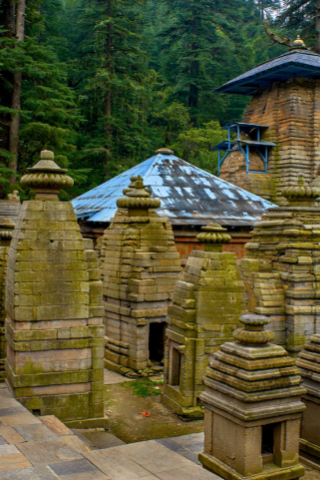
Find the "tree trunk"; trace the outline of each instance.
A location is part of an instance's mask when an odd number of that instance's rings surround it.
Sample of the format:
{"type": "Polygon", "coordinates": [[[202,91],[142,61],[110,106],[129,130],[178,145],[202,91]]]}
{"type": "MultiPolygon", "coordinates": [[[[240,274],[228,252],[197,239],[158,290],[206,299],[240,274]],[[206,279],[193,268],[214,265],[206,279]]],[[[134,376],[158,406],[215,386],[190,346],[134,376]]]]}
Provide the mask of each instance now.
{"type": "MultiPolygon", "coordinates": [[[[2,36],[9,39],[13,39],[15,36],[15,0],[3,0],[2,5],[2,11],[0,14],[0,25],[2,25],[5,31],[2,36]]],[[[12,104],[12,89],[8,86],[13,85],[13,74],[7,71],[3,71],[0,80],[0,102],[3,107],[11,108],[12,104]]],[[[0,116],[0,149],[4,151],[9,151],[10,128],[11,118],[10,114],[1,113],[0,116]]],[[[0,153],[0,162],[7,165],[7,158],[0,153]]],[[[3,195],[1,190],[0,197],[4,196],[3,195]]]]}
{"type": "Polygon", "coordinates": [[[320,0],[317,0],[316,9],[316,36],[315,34],[316,39],[316,43],[315,48],[314,50],[318,53],[320,53],[320,0]]]}
{"type": "MultiPolygon", "coordinates": [[[[190,67],[190,75],[189,94],[188,105],[191,109],[191,120],[196,122],[195,111],[198,105],[198,88],[197,84],[199,72],[199,62],[197,58],[197,54],[196,53],[191,62],[190,67]]],[[[192,25],[192,37],[195,38],[197,33],[197,23],[195,19],[192,25]]],[[[191,46],[192,51],[196,52],[198,50],[198,46],[196,42],[193,42],[191,46]]]]}
{"type": "MultiPolygon", "coordinates": [[[[17,170],[18,149],[19,143],[19,132],[20,114],[12,115],[11,116],[10,129],[9,152],[13,155],[13,159],[9,163],[9,167],[15,174],[17,170]]],[[[25,18],[26,0],[19,0],[17,5],[16,28],[16,41],[24,41],[25,18]]],[[[16,71],[14,74],[12,98],[12,108],[18,112],[21,110],[21,90],[22,78],[21,71],[16,71]]],[[[15,176],[13,175],[10,180],[10,184],[15,182],[15,176]]]]}
{"type": "MultiPolygon", "coordinates": [[[[112,102],[112,94],[110,81],[107,85],[105,111],[106,115],[105,132],[106,147],[105,162],[105,171],[107,180],[110,174],[109,167],[109,162],[111,155],[112,126],[111,124],[112,102]]],[[[110,21],[107,26],[106,51],[106,68],[110,76],[112,72],[112,34],[110,21]]],[[[107,0],[107,14],[110,20],[111,16],[111,4],[112,0],[107,0]]]]}

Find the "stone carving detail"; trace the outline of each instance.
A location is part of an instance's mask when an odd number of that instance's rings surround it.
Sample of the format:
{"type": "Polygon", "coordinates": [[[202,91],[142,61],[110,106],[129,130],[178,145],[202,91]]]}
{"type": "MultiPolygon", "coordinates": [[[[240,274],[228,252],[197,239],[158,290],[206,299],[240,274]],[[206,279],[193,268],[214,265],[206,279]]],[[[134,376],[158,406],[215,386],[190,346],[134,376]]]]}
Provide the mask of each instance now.
{"type": "Polygon", "coordinates": [[[228,480],[238,480],[248,478],[255,480],[266,478],[275,480],[279,478],[297,479],[304,475],[304,469],[299,463],[299,438],[301,415],[306,408],[299,398],[305,393],[295,361],[282,347],[268,343],[272,332],[262,330],[269,321],[265,316],[247,314],[239,318],[244,325],[244,329],[234,331],[234,339],[239,341],[226,343],[211,357],[204,381],[206,389],[200,396],[205,405],[205,439],[204,452],[198,456],[204,467],[228,480]]]}

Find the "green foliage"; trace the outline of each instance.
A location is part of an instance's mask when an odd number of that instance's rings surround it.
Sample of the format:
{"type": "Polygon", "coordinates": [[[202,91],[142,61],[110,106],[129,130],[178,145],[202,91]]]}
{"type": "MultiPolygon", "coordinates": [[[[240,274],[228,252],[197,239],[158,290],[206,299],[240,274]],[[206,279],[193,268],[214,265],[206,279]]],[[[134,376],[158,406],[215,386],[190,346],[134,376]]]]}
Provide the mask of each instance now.
{"type": "MultiPolygon", "coordinates": [[[[0,26],[0,197],[19,185],[10,183],[8,164],[11,159],[6,142],[8,125],[13,112],[10,101],[14,72],[20,69],[22,74],[22,90],[19,140],[18,177],[39,159],[39,151],[44,148],[54,150],[58,164],[68,168],[76,183],[70,191],[61,193],[61,199],[68,199],[77,196],[143,161],[157,149],[164,146],[173,148],[177,155],[212,173],[216,173],[217,155],[211,148],[225,138],[221,126],[232,120],[240,120],[250,98],[233,95],[219,95],[214,91],[217,87],[259,63],[282,53],[283,47],[276,46],[266,47],[269,42],[264,32],[263,19],[266,9],[278,7],[276,0],[191,0],[187,2],[182,0],[52,0],[27,0],[25,40],[18,43],[0,26]]],[[[6,0],[0,0],[0,22],[2,17],[6,0]]],[[[21,190],[22,199],[31,196],[31,192],[21,190]]]]}
{"type": "Polygon", "coordinates": [[[226,139],[226,132],[221,129],[219,122],[215,121],[207,122],[200,128],[190,128],[183,133],[178,134],[177,144],[174,147],[179,156],[187,160],[194,165],[213,174],[217,174],[218,162],[218,153],[212,150],[213,147],[226,139]]]}
{"type": "Polygon", "coordinates": [[[133,390],[133,392],[136,396],[144,398],[150,396],[154,396],[161,395],[163,388],[163,382],[155,382],[147,378],[142,378],[135,381],[127,382],[122,385],[133,390]]]}
{"type": "Polygon", "coordinates": [[[281,12],[277,19],[277,25],[281,27],[282,31],[291,36],[293,40],[295,39],[297,34],[300,34],[305,42],[309,47],[315,45],[316,25],[316,14],[317,16],[316,6],[319,2],[316,0],[283,0],[281,12]]]}

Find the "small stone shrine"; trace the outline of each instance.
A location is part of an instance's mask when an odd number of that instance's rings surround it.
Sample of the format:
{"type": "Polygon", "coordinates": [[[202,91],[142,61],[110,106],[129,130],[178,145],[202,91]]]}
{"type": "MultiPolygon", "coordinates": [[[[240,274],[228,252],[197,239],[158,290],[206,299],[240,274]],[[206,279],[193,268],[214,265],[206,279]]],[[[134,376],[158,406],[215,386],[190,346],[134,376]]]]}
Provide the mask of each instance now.
{"type": "Polygon", "coordinates": [[[303,412],[302,423],[302,428],[300,437],[300,449],[301,455],[306,463],[310,460],[320,465],[320,432],[318,419],[320,415],[320,335],[316,334],[311,337],[311,342],[305,345],[304,349],[300,353],[296,363],[299,368],[303,381],[303,385],[306,389],[307,393],[301,397],[307,409],[303,412]]]}
{"type": "Polygon", "coordinates": [[[168,327],[166,331],[167,339],[166,343],[163,402],[183,417],[198,418],[203,418],[203,408],[198,398],[204,388],[203,379],[210,355],[217,350],[220,345],[232,338],[232,332],[238,325],[239,316],[246,310],[246,300],[244,287],[235,254],[221,251],[223,244],[229,242],[231,237],[226,233],[226,229],[217,224],[209,224],[196,238],[205,245],[205,251],[193,250],[189,257],[181,280],[176,283],[173,296],[173,304],[169,307],[167,319],[168,327]]]}
{"type": "Polygon", "coordinates": [[[271,327],[275,334],[275,343],[282,345],[293,355],[297,355],[313,334],[319,332],[320,305],[318,300],[320,289],[319,285],[320,263],[320,212],[319,205],[316,200],[320,193],[320,188],[310,187],[301,175],[297,181],[298,186],[285,188],[282,194],[290,204],[286,207],[272,208],[262,217],[262,221],[255,224],[252,234],[252,240],[246,246],[248,254],[241,262],[241,270],[249,299],[248,311],[268,316],[271,322],[271,327]]]}
{"type": "Polygon", "coordinates": [[[5,290],[6,278],[7,262],[8,252],[11,241],[13,235],[13,231],[15,227],[14,221],[10,219],[3,219],[0,223],[0,382],[3,382],[5,379],[5,366],[6,350],[5,327],[6,312],[5,311],[5,290]]]}
{"type": "Polygon", "coordinates": [[[143,186],[142,177],[132,177],[130,186],[122,191],[126,196],[117,200],[118,209],[109,228],[105,231],[102,248],[103,261],[102,266],[106,340],[105,361],[106,367],[130,376],[146,375],[163,369],[164,343],[167,311],[177,278],[181,271],[179,254],[176,249],[171,226],[167,218],[158,216],[154,209],[160,207],[161,201],[150,197],[151,191],[143,186]]]}
{"type": "Polygon", "coordinates": [[[32,412],[41,415],[55,415],[71,427],[105,427],[107,422],[104,417],[103,384],[104,329],[103,324],[102,289],[95,252],[83,240],[71,202],[58,202],[58,192],[73,185],[73,180],[54,161],[54,152],[42,151],[40,161],[21,180],[21,184],[34,189],[36,193],[35,200],[24,202],[17,222],[8,256],[6,291],[6,326],[7,350],[6,371],[8,383],[15,397],[32,412]]]}
{"type": "Polygon", "coordinates": [[[8,196],[8,200],[0,200],[0,221],[10,219],[16,222],[20,212],[21,206],[19,195],[17,190],[15,190],[10,194],[9,192],[8,196]]]}
{"type": "MultiPolygon", "coordinates": [[[[282,190],[291,186],[296,186],[297,174],[302,173],[305,177],[306,181],[310,182],[320,175],[320,145],[318,135],[320,123],[320,55],[308,50],[299,36],[292,44],[292,48],[278,57],[263,63],[235,78],[218,88],[219,93],[245,95],[252,97],[241,122],[235,122],[231,127],[238,130],[227,142],[223,142],[215,147],[223,157],[220,163],[220,178],[225,180],[280,205],[288,204],[282,194],[282,190]]],[[[230,129],[229,123],[225,128],[230,129]]]]}
{"type": "Polygon", "coordinates": [[[199,459],[205,468],[228,480],[241,480],[249,477],[252,480],[261,480],[298,479],[304,475],[304,469],[299,463],[299,437],[302,412],[306,409],[300,398],[306,391],[301,385],[301,377],[294,361],[282,347],[269,343],[274,337],[273,332],[263,330],[265,324],[269,324],[269,319],[263,316],[246,314],[239,319],[246,327],[236,330],[233,335],[236,342],[226,343],[211,357],[204,381],[206,389],[200,396],[205,406],[205,437],[204,452],[199,455],[199,459]]]}

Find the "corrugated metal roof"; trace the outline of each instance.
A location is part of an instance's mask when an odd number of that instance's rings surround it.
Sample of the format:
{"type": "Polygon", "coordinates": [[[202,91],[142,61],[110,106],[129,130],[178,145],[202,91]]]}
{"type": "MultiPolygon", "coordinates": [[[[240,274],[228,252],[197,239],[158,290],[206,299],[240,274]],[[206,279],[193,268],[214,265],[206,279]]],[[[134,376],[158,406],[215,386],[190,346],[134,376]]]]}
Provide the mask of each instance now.
{"type": "Polygon", "coordinates": [[[287,52],[282,55],[264,63],[241,75],[223,85],[216,90],[220,93],[234,93],[247,95],[251,95],[259,88],[265,87],[271,83],[278,81],[282,81],[293,77],[312,78],[320,78],[320,55],[306,50],[299,49],[287,52]]]}
{"type": "Polygon", "coordinates": [[[157,211],[159,215],[169,217],[170,223],[178,225],[203,225],[211,221],[216,221],[221,224],[233,226],[250,226],[260,219],[265,210],[276,205],[204,171],[173,155],[158,154],[73,200],[73,205],[78,218],[85,219],[89,222],[110,222],[117,209],[116,200],[123,195],[122,190],[129,185],[131,176],[140,174],[143,179],[145,186],[151,188],[152,196],[160,199],[162,203],[157,211]]]}

